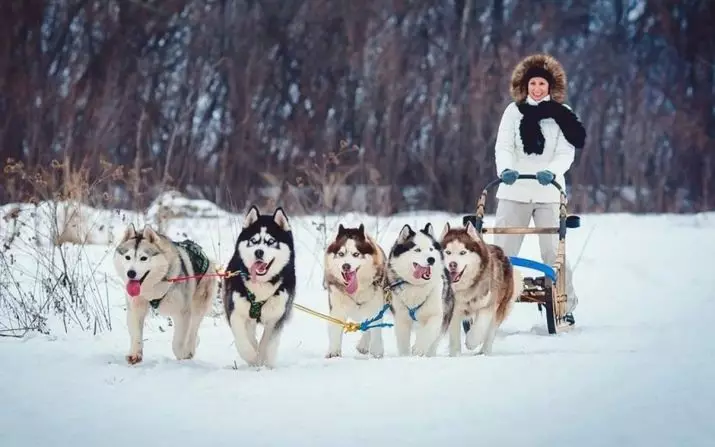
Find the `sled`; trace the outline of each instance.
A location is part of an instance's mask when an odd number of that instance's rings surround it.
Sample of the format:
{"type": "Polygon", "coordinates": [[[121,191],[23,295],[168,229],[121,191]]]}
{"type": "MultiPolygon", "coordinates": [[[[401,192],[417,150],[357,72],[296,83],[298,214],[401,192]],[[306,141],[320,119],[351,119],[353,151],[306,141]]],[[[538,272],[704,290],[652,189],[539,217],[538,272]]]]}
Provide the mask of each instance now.
{"type": "MultiPolygon", "coordinates": [[[[572,323],[564,320],[567,297],[565,283],[565,262],[566,258],[565,243],[567,229],[580,228],[580,217],[576,215],[568,215],[566,194],[561,185],[554,180],[550,183],[560,191],[559,227],[498,227],[484,228],[483,223],[486,202],[489,191],[503,181],[498,177],[485,186],[477,203],[475,215],[467,215],[463,217],[463,225],[470,221],[481,234],[558,234],[557,257],[553,266],[529,259],[514,257],[510,257],[512,264],[517,267],[523,267],[540,271],[544,275],[524,278],[524,290],[516,302],[524,302],[537,303],[540,309],[545,308],[548,333],[553,334],[565,331],[573,327],[572,323]]],[[[519,175],[518,180],[530,179],[535,181],[536,175],[519,175]]]]}

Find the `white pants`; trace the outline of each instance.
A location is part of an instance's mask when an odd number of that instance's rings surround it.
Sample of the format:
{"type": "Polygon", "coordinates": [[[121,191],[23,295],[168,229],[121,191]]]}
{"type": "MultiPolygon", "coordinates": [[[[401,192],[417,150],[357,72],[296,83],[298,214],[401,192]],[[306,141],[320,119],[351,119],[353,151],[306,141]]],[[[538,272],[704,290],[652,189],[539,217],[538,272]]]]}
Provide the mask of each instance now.
{"type": "MultiPolygon", "coordinates": [[[[527,203],[501,199],[498,202],[495,219],[495,227],[528,227],[533,216],[535,227],[559,227],[559,203],[527,203]]],[[[502,248],[507,256],[518,256],[525,234],[494,234],[494,244],[502,248]]],[[[552,266],[556,260],[558,235],[554,234],[538,234],[542,261],[552,266]]],[[[566,290],[567,296],[566,313],[572,312],[578,303],[578,299],[573,288],[570,264],[566,261],[566,290]]]]}

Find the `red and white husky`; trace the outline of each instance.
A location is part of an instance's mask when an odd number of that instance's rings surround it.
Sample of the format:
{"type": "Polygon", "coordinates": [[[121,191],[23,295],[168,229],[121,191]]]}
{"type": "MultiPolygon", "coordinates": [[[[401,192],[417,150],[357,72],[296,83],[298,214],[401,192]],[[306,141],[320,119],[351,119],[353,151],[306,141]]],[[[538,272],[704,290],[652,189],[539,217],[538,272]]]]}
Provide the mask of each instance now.
{"type": "MultiPolygon", "coordinates": [[[[324,275],[323,286],[328,290],[330,315],[335,318],[345,321],[351,320],[361,322],[377,316],[385,304],[383,289],[386,259],[384,251],[370,235],[366,234],[363,223],[358,227],[346,227],[340,224],[337,235],[327,248],[324,257],[324,275]]],[[[376,358],[381,358],[384,354],[382,331],[379,326],[363,332],[356,348],[361,354],[369,354],[376,358]]],[[[343,328],[339,325],[329,322],[329,345],[326,358],[338,357],[342,355],[342,340],[343,328]]],[[[383,320],[379,320],[374,323],[379,324],[383,320]]]]}
{"type": "Polygon", "coordinates": [[[482,345],[479,353],[490,354],[497,330],[510,313],[514,303],[523,291],[523,279],[520,273],[514,269],[509,259],[500,247],[486,243],[473,225],[469,223],[464,227],[453,228],[447,223],[443,230],[440,242],[444,249],[445,263],[448,268],[456,301],[454,315],[450,323],[449,336],[449,355],[458,355],[461,351],[461,327],[464,320],[471,321],[467,326],[466,349],[473,350],[482,345]]]}

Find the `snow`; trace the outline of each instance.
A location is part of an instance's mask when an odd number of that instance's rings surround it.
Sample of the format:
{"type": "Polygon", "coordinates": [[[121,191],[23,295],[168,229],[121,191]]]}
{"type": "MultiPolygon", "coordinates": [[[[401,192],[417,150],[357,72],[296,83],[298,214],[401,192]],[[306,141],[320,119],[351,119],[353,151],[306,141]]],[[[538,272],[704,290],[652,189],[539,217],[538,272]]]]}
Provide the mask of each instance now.
{"type": "MultiPolygon", "coordinates": [[[[397,358],[392,328],[385,329],[386,358],[373,360],[355,353],[358,334],[344,335],[344,358],[325,360],[328,323],[298,311],[282,336],[277,369],[245,368],[236,353],[230,331],[222,315],[204,321],[196,359],[176,362],[170,348],[171,329],[161,317],[148,318],[143,364],[128,367],[123,359],[128,346],[121,281],[113,275],[110,245],[88,245],[80,249],[101,279],[107,274],[112,330],[94,334],[50,321],[51,335],[29,334],[22,338],[0,338],[0,445],[147,446],[165,445],[254,446],[428,446],[453,444],[519,446],[711,446],[715,437],[711,416],[715,411],[715,345],[712,340],[715,319],[711,267],[705,256],[715,250],[715,213],[692,215],[582,215],[582,228],[568,232],[566,253],[575,267],[575,284],[581,301],[575,313],[577,327],[568,333],[547,336],[544,319],[534,304],[520,303],[499,332],[492,356],[446,356],[446,338],[436,358],[397,358]]],[[[403,223],[421,227],[430,220],[439,232],[446,221],[461,223],[461,215],[423,213],[379,218],[354,213],[342,220],[335,216],[296,217],[291,220],[296,237],[299,283],[297,302],[325,313],[328,307],[321,281],[321,251],[325,243],[320,224],[326,223],[330,236],[340,222],[350,225],[362,221],[387,251],[403,223]]],[[[243,216],[219,214],[213,218],[173,218],[168,225],[168,236],[194,238],[222,264],[228,260],[243,216]]],[[[37,271],[31,231],[25,228],[10,250],[17,259],[16,272],[37,271]]],[[[527,236],[520,255],[539,260],[537,236],[527,236]]],[[[128,221],[143,225],[142,217],[128,215],[127,222],[112,225],[116,241],[128,221]]]]}

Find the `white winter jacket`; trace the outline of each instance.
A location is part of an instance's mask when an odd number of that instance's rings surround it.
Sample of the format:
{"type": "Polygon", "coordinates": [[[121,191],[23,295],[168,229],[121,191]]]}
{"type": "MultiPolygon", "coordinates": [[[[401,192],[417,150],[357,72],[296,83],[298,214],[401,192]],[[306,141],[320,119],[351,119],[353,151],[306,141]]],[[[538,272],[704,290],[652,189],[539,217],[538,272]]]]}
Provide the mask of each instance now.
{"type": "MultiPolygon", "coordinates": [[[[512,169],[517,171],[521,174],[534,174],[541,170],[548,170],[555,174],[555,179],[562,187],[566,188],[564,175],[573,163],[575,155],[575,148],[565,138],[560,128],[554,119],[548,118],[540,121],[541,130],[545,140],[543,154],[528,154],[524,153],[519,127],[522,115],[517,106],[513,101],[507,107],[502,116],[498,131],[495,147],[496,170],[498,176],[505,169],[512,169]]],[[[496,193],[496,198],[523,202],[558,203],[560,199],[559,191],[552,185],[541,186],[537,180],[525,179],[519,179],[513,185],[500,184],[496,193]]],[[[538,103],[528,96],[526,101],[533,105],[538,103]]],[[[550,95],[540,101],[550,100],[550,95]]]]}

